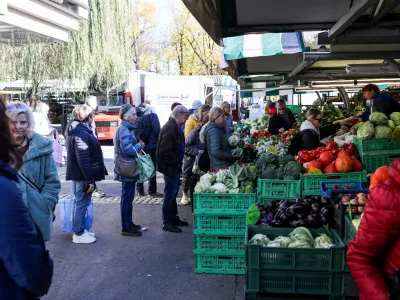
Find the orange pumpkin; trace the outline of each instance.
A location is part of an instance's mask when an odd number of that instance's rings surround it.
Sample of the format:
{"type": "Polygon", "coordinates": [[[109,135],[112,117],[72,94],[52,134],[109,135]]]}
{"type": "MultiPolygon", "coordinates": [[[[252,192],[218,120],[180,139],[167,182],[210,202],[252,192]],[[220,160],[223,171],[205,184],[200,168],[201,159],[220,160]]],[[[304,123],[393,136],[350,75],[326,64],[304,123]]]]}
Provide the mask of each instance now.
{"type": "Polygon", "coordinates": [[[335,165],[336,169],[339,173],[343,173],[352,171],[352,160],[349,155],[342,154],[340,157],[339,155],[335,162],[335,165]]]}

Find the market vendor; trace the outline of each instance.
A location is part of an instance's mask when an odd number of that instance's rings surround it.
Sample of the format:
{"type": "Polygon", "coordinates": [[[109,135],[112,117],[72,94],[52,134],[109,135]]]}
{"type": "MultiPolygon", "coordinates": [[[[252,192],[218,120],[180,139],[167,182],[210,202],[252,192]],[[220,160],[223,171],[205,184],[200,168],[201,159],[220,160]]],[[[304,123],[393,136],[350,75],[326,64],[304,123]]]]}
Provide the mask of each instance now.
{"type": "MultiPolygon", "coordinates": [[[[374,100],[374,105],[373,112],[379,112],[383,113],[389,117],[391,113],[396,112],[400,112],[400,104],[392,97],[388,94],[380,91],[379,86],[372,84],[368,84],[362,88],[362,92],[364,97],[367,101],[370,100],[374,100]]],[[[371,113],[371,108],[368,106],[366,106],[366,111],[357,117],[364,121],[368,121],[371,113]]]]}
{"type": "Polygon", "coordinates": [[[300,129],[301,133],[300,138],[300,144],[299,150],[311,150],[316,149],[321,146],[321,140],[329,136],[334,134],[344,125],[352,125],[351,119],[341,120],[334,124],[327,126],[321,127],[322,116],[322,112],[317,109],[309,109],[306,115],[306,119],[301,125],[300,129]]]}
{"type": "Polygon", "coordinates": [[[277,101],[276,106],[276,113],[270,118],[268,130],[271,134],[278,135],[276,134],[282,133],[292,128],[296,121],[294,116],[290,109],[286,108],[286,104],[285,100],[281,99],[277,101]]]}

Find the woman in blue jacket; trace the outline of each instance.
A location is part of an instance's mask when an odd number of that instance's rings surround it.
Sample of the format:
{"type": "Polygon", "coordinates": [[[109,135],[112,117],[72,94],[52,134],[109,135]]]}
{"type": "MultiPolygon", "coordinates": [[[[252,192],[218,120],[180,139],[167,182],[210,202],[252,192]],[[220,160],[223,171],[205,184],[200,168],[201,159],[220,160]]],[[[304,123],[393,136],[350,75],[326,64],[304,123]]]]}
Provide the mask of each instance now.
{"type": "Polygon", "coordinates": [[[9,120],[5,113],[6,109],[4,103],[0,101],[0,186],[1,194],[0,199],[1,203],[0,216],[0,299],[27,300],[33,300],[47,293],[50,287],[53,273],[53,264],[46,250],[40,230],[36,229],[20,192],[15,183],[18,181],[17,172],[12,168],[19,169],[22,162],[18,153],[12,144],[12,139],[10,133],[9,120]]]}
{"type": "MultiPolygon", "coordinates": [[[[134,161],[141,149],[145,147],[144,143],[139,141],[134,134],[135,125],[137,118],[136,110],[131,104],[126,104],[121,107],[119,116],[122,121],[114,136],[114,151],[115,157],[119,157],[126,161],[134,161]]],[[[115,176],[115,180],[122,182],[121,203],[120,205],[121,209],[122,235],[127,236],[141,236],[142,234],[140,225],[134,224],[132,218],[133,202],[135,194],[135,190],[136,178],[132,177],[126,177],[122,176],[114,169],[115,176]]]]}
{"type": "Polygon", "coordinates": [[[32,110],[25,104],[20,102],[16,102],[8,105],[7,110],[13,124],[12,130],[13,140],[17,146],[17,150],[23,159],[23,165],[19,172],[19,181],[18,185],[31,216],[41,231],[45,241],[49,241],[53,233],[53,224],[55,205],[56,207],[61,186],[58,175],[56,165],[53,158],[53,142],[33,131],[34,125],[32,110]]]}

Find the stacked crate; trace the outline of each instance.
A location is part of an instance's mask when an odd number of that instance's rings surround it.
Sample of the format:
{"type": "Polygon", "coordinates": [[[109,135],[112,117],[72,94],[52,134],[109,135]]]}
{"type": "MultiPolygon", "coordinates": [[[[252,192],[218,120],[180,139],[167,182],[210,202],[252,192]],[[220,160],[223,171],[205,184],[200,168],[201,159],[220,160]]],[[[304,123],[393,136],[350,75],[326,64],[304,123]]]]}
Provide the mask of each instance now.
{"type": "Polygon", "coordinates": [[[361,159],[363,165],[365,170],[369,173],[373,173],[378,168],[382,166],[388,166],[396,159],[400,157],[400,141],[396,141],[392,139],[379,139],[361,140],[355,137],[353,141],[357,149],[361,159]]]}
{"type": "Polygon", "coordinates": [[[301,196],[301,180],[288,180],[266,179],[260,179],[259,177],[257,184],[257,200],[264,205],[268,204],[271,200],[292,200],[297,198],[301,196]]]}
{"type": "Polygon", "coordinates": [[[202,273],[229,274],[245,274],[245,241],[246,213],[249,207],[256,202],[256,194],[233,194],[225,193],[221,194],[201,193],[194,193],[194,241],[195,273],[202,273]]]}
{"type": "Polygon", "coordinates": [[[281,299],[327,299],[344,300],[344,276],[345,254],[345,245],[335,230],[331,229],[309,229],[314,238],[323,233],[328,234],[332,239],[335,245],[328,249],[302,248],[288,248],[266,247],[247,243],[255,234],[264,234],[271,240],[279,236],[288,236],[293,229],[291,228],[273,228],[262,226],[248,226],[246,234],[246,260],[245,293],[247,300],[266,299],[264,300],[281,299]]]}

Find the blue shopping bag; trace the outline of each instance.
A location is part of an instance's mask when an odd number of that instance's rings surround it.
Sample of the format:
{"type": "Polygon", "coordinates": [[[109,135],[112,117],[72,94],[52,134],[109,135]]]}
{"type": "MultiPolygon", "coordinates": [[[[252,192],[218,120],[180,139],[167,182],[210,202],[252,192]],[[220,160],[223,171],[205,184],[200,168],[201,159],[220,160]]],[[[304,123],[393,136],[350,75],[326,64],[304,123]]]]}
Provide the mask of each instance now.
{"type": "MultiPolygon", "coordinates": [[[[60,219],[61,231],[66,232],[73,232],[73,212],[74,210],[73,199],[63,199],[58,202],[60,209],[60,219]]],[[[93,222],[93,213],[94,215],[93,201],[89,206],[86,213],[84,223],[84,228],[89,231],[91,229],[93,222]]],[[[73,198],[73,193],[72,196],[71,198],[73,198]]]]}

